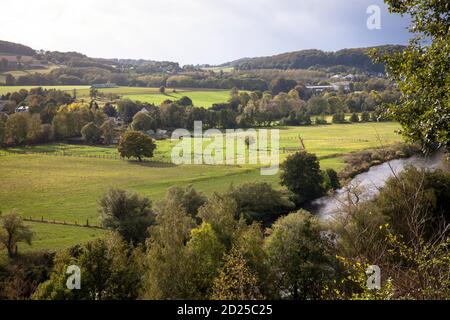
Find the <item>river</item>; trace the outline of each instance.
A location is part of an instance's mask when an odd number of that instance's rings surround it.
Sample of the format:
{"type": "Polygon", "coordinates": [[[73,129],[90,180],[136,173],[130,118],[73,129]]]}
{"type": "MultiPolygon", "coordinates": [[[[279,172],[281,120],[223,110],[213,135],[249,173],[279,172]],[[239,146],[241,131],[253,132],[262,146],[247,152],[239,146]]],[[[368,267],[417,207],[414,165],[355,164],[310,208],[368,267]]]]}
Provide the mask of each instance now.
{"type": "MultiPolygon", "coordinates": [[[[441,165],[443,157],[443,152],[439,152],[429,157],[425,157],[416,155],[409,158],[392,160],[372,167],[368,171],[355,176],[348,184],[348,186],[357,187],[360,201],[368,201],[375,197],[378,193],[380,188],[383,187],[388,178],[393,177],[393,172],[398,173],[404,170],[405,167],[412,165],[420,169],[424,169],[433,170],[437,168],[441,165]]],[[[342,188],[335,191],[334,195],[328,195],[317,199],[313,201],[308,208],[309,211],[323,218],[330,218],[346,201],[348,193],[346,188],[342,188]]]]}

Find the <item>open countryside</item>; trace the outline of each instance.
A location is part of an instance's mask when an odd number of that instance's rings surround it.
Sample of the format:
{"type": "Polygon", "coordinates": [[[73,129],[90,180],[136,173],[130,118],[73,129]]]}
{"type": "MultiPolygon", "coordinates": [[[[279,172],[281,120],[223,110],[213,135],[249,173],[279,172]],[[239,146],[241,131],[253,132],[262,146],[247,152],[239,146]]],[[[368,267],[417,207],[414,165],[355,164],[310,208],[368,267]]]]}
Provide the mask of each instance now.
{"type": "MultiPolygon", "coordinates": [[[[221,312],[208,300],[225,301],[221,315],[249,315],[262,318],[302,311],[310,305],[315,315],[331,311],[342,301],[357,300],[450,300],[450,86],[449,1],[369,0],[347,1],[256,1],[249,4],[233,1],[155,1],[122,4],[105,0],[80,0],[74,5],[47,0],[6,0],[8,28],[0,29],[0,73],[0,307],[5,300],[149,300],[138,304],[168,318],[203,317],[214,319],[221,312]],[[298,304],[298,301],[337,300],[325,309],[316,303],[298,304]],[[203,307],[193,307],[198,299],[203,307]],[[155,300],[172,301],[170,305],[155,300]]],[[[14,303],[14,314],[33,306],[14,303]]]]}
{"type": "MultiPolygon", "coordinates": [[[[208,108],[217,103],[226,103],[229,97],[229,90],[200,89],[178,88],[167,88],[167,93],[160,93],[159,88],[137,87],[115,87],[113,88],[102,88],[98,89],[101,94],[110,94],[119,96],[133,100],[150,103],[158,105],[167,100],[177,100],[184,96],[189,97],[193,102],[195,106],[208,108]]],[[[89,96],[90,86],[39,86],[44,89],[52,89],[64,91],[72,94],[74,93],[81,98],[88,98],[89,96]]],[[[0,86],[0,95],[12,92],[16,92],[22,90],[29,90],[37,87],[35,86],[0,86]]]]}
{"type": "MultiPolygon", "coordinates": [[[[0,201],[3,210],[17,209],[20,214],[37,219],[53,220],[70,223],[98,225],[97,200],[109,187],[119,187],[140,192],[154,201],[161,200],[169,187],[175,185],[185,187],[192,184],[195,188],[207,194],[226,191],[231,184],[238,185],[245,182],[260,181],[268,182],[277,188],[279,176],[262,177],[257,166],[252,165],[234,166],[203,165],[175,166],[170,163],[170,152],[175,143],[169,140],[157,141],[157,148],[152,162],[139,163],[121,160],[115,148],[60,144],[12,148],[0,152],[1,162],[0,173],[2,181],[9,186],[0,190],[0,201]]],[[[308,151],[318,155],[322,168],[332,168],[339,171],[345,166],[343,158],[346,154],[364,149],[380,147],[401,141],[401,137],[394,132],[400,128],[397,123],[385,122],[386,123],[339,124],[311,127],[280,127],[280,153],[281,161],[300,148],[299,136],[302,138],[308,151]]],[[[66,238],[65,233],[77,232],[78,228],[59,226],[55,232],[45,237],[45,241],[36,242],[26,250],[47,249],[53,250],[65,245],[71,245],[82,239],[89,240],[92,234],[98,234],[98,232],[89,233],[86,229],[79,237],[66,238]],[[57,237],[64,237],[64,244],[58,244],[57,237]]],[[[42,228],[41,223],[32,223],[33,228],[42,228]]]]}

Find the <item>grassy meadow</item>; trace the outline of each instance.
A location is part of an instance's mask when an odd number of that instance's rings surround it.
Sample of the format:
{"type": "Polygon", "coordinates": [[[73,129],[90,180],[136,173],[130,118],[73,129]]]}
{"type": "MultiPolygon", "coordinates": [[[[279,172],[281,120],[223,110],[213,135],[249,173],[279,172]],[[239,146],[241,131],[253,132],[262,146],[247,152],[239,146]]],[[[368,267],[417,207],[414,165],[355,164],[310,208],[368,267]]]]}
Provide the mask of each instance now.
{"type": "MultiPolygon", "coordinates": [[[[14,148],[0,151],[0,173],[2,189],[0,187],[0,211],[7,212],[14,209],[26,217],[83,224],[88,220],[91,225],[98,223],[97,202],[100,196],[110,187],[120,187],[139,192],[155,201],[161,199],[171,185],[186,186],[190,184],[206,194],[227,190],[231,184],[239,184],[252,181],[265,181],[280,189],[278,175],[261,177],[258,165],[174,165],[170,163],[170,152],[175,143],[169,140],[157,141],[157,149],[153,160],[142,163],[121,160],[115,147],[69,145],[60,143],[54,144],[14,148]]],[[[399,128],[398,124],[389,122],[299,127],[280,127],[280,161],[299,148],[298,136],[302,137],[308,151],[318,155],[322,168],[333,168],[338,171],[344,167],[343,156],[351,152],[378,146],[391,144],[401,139],[394,131],[399,128]]],[[[90,239],[101,234],[102,230],[80,227],[28,222],[36,233],[35,243],[26,250],[56,249],[90,239]]],[[[204,141],[205,148],[210,141],[204,141]]]]}
{"type": "Polygon", "coordinates": [[[187,91],[178,90],[174,93],[168,88],[165,94],[158,93],[160,92],[145,94],[128,94],[123,96],[132,100],[151,103],[159,105],[166,100],[177,100],[184,96],[188,96],[193,102],[194,106],[207,108],[211,107],[214,103],[218,103],[227,102],[230,96],[230,90],[185,90],[187,91]]]}
{"type": "MultiPolygon", "coordinates": [[[[68,91],[72,92],[75,89],[82,92],[84,89],[88,95],[90,86],[80,85],[75,86],[69,85],[66,86],[38,86],[40,87],[47,90],[51,89],[55,89],[63,91],[68,91]]],[[[6,94],[9,93],[17,92],[23,89],[28,90],[39,87],[35,86],[31,85],[32,86],[0,86],[0,95],[6,94]]]]}
{"type": "MultiPolygon", "coordinates": [[[[159,92],[159,88],[151,87],[122,87],[110,88],[104,88],[98,89],[99,92],[105,94],[111,94],[137,101],[152,103],[158,105],[167,100],[177,100],[184,96],[188,96],[193,102],[195,106],[208,108],[212,106],[212,104],[226,102],[229,98],[230,94],[230,90],[205,89],[167,88],[165,93],[163,94],[159,92]]],[[[69,92],[71,95],[75,89],[78,99],[89,98],[90,86],[81,85],[69,86],[40,86],[44,89],[56,89],[69,92]]],[[[16,92],[22,89],[29,90],[37,86],[0,86],[0,95],[12,92],[16,92]]]]}

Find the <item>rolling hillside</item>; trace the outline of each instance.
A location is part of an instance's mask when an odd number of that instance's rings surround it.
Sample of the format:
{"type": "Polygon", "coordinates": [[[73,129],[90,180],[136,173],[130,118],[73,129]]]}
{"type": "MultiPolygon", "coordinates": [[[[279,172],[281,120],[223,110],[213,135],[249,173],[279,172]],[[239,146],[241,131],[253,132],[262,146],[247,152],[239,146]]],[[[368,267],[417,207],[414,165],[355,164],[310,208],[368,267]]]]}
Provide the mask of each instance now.
{"type": "MultiPolygon", "coordinates": [[[[368,50],[374,48],[354,48],[352,49],[344,49],[334,52],[327,52],[314,49],[291,52],[265,57],[243,58],[220,65],[224,67],[233,67],[240,70],[263,69],[307,69],[311,67],[326,67],[341,66],[353,68],[368,72],[384,72],[384,66],[380,64],[373,64],[368,54],[368,50]]],[[[395,51],[400,50],[404,47],[396,45],[387,45],[388,46],[375,47],[382,50],[395,51]]]]}

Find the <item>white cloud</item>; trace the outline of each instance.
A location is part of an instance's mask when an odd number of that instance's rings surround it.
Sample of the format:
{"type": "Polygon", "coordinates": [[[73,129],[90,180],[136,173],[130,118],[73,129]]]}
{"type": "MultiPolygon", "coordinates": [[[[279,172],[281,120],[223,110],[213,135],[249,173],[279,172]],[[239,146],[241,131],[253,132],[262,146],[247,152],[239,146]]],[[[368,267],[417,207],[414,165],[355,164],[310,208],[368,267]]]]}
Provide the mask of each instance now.
{"type": "Polygon", "coordinates": [[[128,1],[108,0],[79,0],[75,1],[45,0],[26,1],[22,0],[2,0],[2,8],[8,8],[0,21],[0,39],[18,42],[40,49],[81,52],[91,56],[100,57],[141,58],[178,61],[182,63],[219,63],[245,56],[256,56],[309,48],[331,50],[347,47],[397,42],[404,42],[406,32],[402,31],[405,24],[397,17],[389,17],[384,9],[387,29],[371,33],[365,29],[366,7],[370,4],[381,4],[382,0],[255,0],[251,1],[235,0],[132,0],[128,1]]]}

